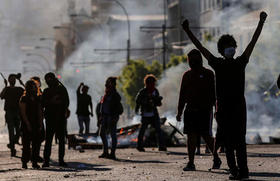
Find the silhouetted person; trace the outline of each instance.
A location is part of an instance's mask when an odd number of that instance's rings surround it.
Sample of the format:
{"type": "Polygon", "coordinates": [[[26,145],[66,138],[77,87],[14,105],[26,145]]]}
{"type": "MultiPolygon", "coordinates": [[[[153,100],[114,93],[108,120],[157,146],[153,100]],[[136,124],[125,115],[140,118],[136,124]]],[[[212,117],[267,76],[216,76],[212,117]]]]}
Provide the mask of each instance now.
{"type": "Polygon", "coordinates": [[[150,123],[155,129],[158,137],[159,151],[167,151],[164,141],[163,135],[160,126],[160,119],[157,107],[162,105],[162,98],[159,93],[155,86],[157,80],[155,76],[153,74],[149,74],[145,76],[144,81],[145,87],[141,89],[138,93],[136,97],[136,102],[135,113],[138,114],[140,108],[141,114],[141,126],[138,137],[137,148],[138,151],[143,152],[145,151],[143,144],[143,139],[145,132],[145,131],[150,123]]]}
{"type": "Polygon", "coordinates": [[[30,159],[32,160],[32,167],[37,169],[41,167],[37,164],[38,160],[40,151],[41,139],[40,135],[42,131],[43,127],[43,114],[40,97],[36,94],[38,93],[38,88],[36,84],[33,80],[28,80],[25,86],[25,91],[23,96],[22,96],[19,104],[21,113],[22,121],[22,126],[21,124],[22,132],[22,142],[23,146],[22,153],[22,168],[28,169],[27,168],[27,164],[30,159]],[[30,158],[30,145],[32,143],[32,155],[30,158]]]}
{"type": "MultiPolygon", "coordinates": [[[[214,147],[214,139],[211,135],[210,128],[212,123],[213,115],[213,108],[215,105],[215,88],[214,73],[210,70],[203,67],[202,57],[199,51],[195,49],[189,52],[188,57],[189,65],[191,69],[184,73],[181,83],[178,105],[178,112],[176,117],[177,121],[181,121],[181,116],[184,109],[184,133],[186,133],[188,137],[188,149],[189,161],[183,171],[188,171],[195,170],[194,157],[198,139],[200,139],[200,135],[204,139],[207,145],[213,153],[214,147]]],[[[213,161],[213,168],[220,168],[221,161],[216,153],[213,161]]]]}
{"type": "Polygon", "coordinates": [[[19,101],[24,91],[24,89],[20,87],[15,86],[16,80],[16,74],[10,74],[8,78],[9,86],[7,86],[7,82],[6,78],[5,81],[4,79],[5,87],[0,94],[0,98],[5,100],[4,109],[6,113],[5,114],[5,119],[8,127],[9,137],[9,141],[8,148],[10,148],[11,152],[11,156],[16,156],[16,153],[15,144],[18,143],[20,135],[20,121],[21,123],[20,116],[19,105],[19,101]]]}
{"type": "Polygon", "coordinates": [[[81,83],[78,88],[76,94],[77,92],[77,109],[76,113],[78,117],[79,127],[79,134],[83,134],[84,126],[85,124],[85,134],[89,134],[90,120],[90,115],[93,116],[93,111],[92,100],[90,95],[88,95],[88,89],[90,88],[82,83],[81,83]],[[90,106],[90,111],[89,109],[90,106]],[[81,92],[82,90],[82,94],[81,92]]]}
{"type": "Polygon", "coordinates": [[[246,132],[246,103],[244,94],[245,80],[245,69],[262,29],[267,16],[266,12],[260,12],[260,19],[251,41],[241,56],[234,58],[236,47],[237,47],[235,39],[229,35],[223,35],[218,42],[218,51],[224,57],[220,58],[216,57],[203,46],[190,30],[188,20],[184,21],[183,27],[190,39],[208,61],[209,65],[214,69],[216,77],[216,86],[217,106],[216,121],[223,131],[225,142],[227,162],[231,173],[229,179],[244,179],[248,178],[247,154],[245,138],[246,132]],[[237,166],[236,164],[235,155],[237,158],[237,166]]]}
{"type": "Polygon", "coordinates": [[[45,80],[49,88],[44,89],[42,96],[42,104],[44,109],[44,113],[46,122],[46,138],[44,150],[44,163],[41,167],[49,167],[49,163],[50,159],[52,142],[54,134],[56,134],[58,138],[59,142],[59,166],[68,166],[64,161],[65,148],[65,144],[66,128],[67,120],[66,120],[69,103],[69,98],[68,93],[66,89],[57,79],[54,74],[50,72],[45,75],[45,80]]]}
{"type": "MultiPolygon", "coordinates": [[[[41,81],[39,77],[37,76],[33,76],[32,78],[31,76],[31,81],[32,79],[35,83],[37,87],[37,95],[40,101],[42,107],[42,92],[43,94],[41,87],[41,81]]],[[[43,122],[42,127],[40,130],[41,131],[39,135],[40,139],[40,141],[39,148],[40,148],[42,143],[45,139],[45,127],[43,122]]],[[[43,158],[38,155],[37,161],[39,162],[43,162],[43,158]]]]}
{"type": "Polygon", "coordinates": [[[103,144],[103,153],[98,157],[101,158],[107,158],[116,159],[115,150],[116,152],[117,140],[116,131],[117,127],[117,123],[119,119],[120,114],[122,114],[123,110],[123,108],[121,104],[121,98],[119,94],[116,89],[116,82],[117,78],[115,77],[110,77],[106,80],[105,87],[105,93],[101,101],[101,116],[100,120],[101,127],[100,134],[103,144]],[[106,135],[108,131],[110,133],[112,142],[111,147],[111,152],[109,155],[108,150],[108,143],[106,135]]]}

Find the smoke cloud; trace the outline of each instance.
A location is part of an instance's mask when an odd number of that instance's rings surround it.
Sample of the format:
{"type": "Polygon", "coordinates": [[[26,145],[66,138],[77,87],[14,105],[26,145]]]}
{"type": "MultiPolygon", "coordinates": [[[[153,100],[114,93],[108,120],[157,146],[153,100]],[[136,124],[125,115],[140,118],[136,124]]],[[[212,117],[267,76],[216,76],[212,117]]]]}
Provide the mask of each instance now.
{"type": "MultiPolygon", "coordinates": [[[[262,11],[266,11],[269,15],[261,35],[252,55],[249,63],[246,69],[246,86],[247,112],[247,142],[250,143],[254,142],[254,137],[258,134],[262,137],[263,141],[268,141],[268,136],[279,136],[280,118],[280,100],[274,95],[278,92],[275,83],[280,71],[279,64],[279,53],[278,48],[279,44],[278,39],[280,38],[279,29],[279,19],[276,13],[277,1],[251,1],[247,0],[235,5],[227,8],[223,11],[214,11],[211,21],[202,26],[224,27],[220,29],[221,34],[232,34],[235,38],[237,42],[238,48],[236,56],[239,56],[245,49],[251,38],[259,20],[259,13],[262,11]]],[[[159,81],[159,87],[162,94],[165,95],[165,102],[168,102],[168,106],[163,106],[161,110],[162,114],[168,112],[174,116],[176,115],[180,82],[183,70],[181,67],[188,67],[185,65],[180,65],[178,66],[167,70],[163,79],[159,81]],[[163,93],[168,91],[168,94],[163,93]]],[[[210,42],[202,42],[215,56],[219,56],[217,49],[217,45],[218,37],[216,37],[210,42]]],[[[184,52],[187,52],[192,48],[186,47],[184,52]]],[[[206,59],[203,64],[208,67],[206,59]]]]}

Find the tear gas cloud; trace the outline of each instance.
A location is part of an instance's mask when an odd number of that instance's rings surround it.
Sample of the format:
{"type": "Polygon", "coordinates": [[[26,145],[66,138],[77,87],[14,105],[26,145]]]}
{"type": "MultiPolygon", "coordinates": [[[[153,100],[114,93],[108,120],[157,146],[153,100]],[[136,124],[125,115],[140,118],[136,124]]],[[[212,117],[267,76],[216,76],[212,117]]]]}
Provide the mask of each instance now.
{"type": "MultiPolygon", "coordinates": [[[[278,90],[276,87],[275,83],[280,71],[279,60],[279,52],[278,48],[280,35],[279,30],[279,16],[277,15],[276,6],[279,7],[276,1],[252,1],[246,0],[239,4],[228,8],[223,11],[217,11],[213,13],[211,21],[200,26],[205,26],[222,27],[220,30],[222,34],[232,34],[236,39],[238,47],[236,56],[240,55],[244,50],[251,39],[251,38],[259,20],[259,13],[262,11],[266,11],[269,15],[265,24],[262,32],[251,57],[248,65],[246,69],[246,86],[247,112],[247,124],[248,134],[247,141],[250,142],[250,140],[254,134],[259,133],[264,140],[262,141],[268,141],[268,136],[279,136],[280,118],[280,99],[273,96],[278,90]],[[256,11],[252,11],[252,9],[257,9],[256,11]]],[[[188,68],[182,69],[182,67],[187,67],[187,64],[172,68],[166,72],[165,77],[159,81],[159,87],[162,95],[164,95],[165,101],[168,105],[163,106],[161,110],[162,113],[167,112],[171,115],[176,115],[180,82],[183,74],[188,68]]],[[[217,45],[218,37],[209,42],[202,43],[216,56],[220,56],[217,50],[217,45]]],[[[184,51],[187,53],[194,47],[192,46],[187,46],[184,51]]],[[[209,67],[206,60],[204,62],[204,66],[209,67]]]]}
{"type": "MultiPolygon", "coordinates": [[[[277,134],[274,130],[279,127],[279,119],[280,109],[278,108],[279,100],[272,97],[265,97],[263,93],[269,89],[274,90],[273,84],[279,72],[280,67],[278,62],[279,58],[278,43],[277,41],[280,37],[279,30],[279,19],[276,11],[279,6],[275,0],[261,1],[244,0],[241,4],[230,7],[223,11],[214,12],[213,19],[203,26],[221,26],[221,33],[229,33],[234,35],[239,45],[238,54],[244,50],[250,39],[257,24],[259,10],[255,17],[247,8],[266,10],[269,16],[259,40],[256,46],[246,70],[246,94],[248,109],[248,130],[260,132],[261,136],[277,134]],[[239,18],[246,16],[245,21],[239,18]]],[[[21,62],[27,58],[36,61],[42,61],[37,57],[26,57],[24,52],[19,48],[25,44],[29,46],[40,45],[54,46],[52,42],[39,42],[38,39],[43,36],[48,37],[53,37],[53,31],[52,27],[69,21],[67,16],[68,0],[62,0],[55,2],[43,0],[39,3],[35,0],[26,0],[22,1],[12,0],[2,0],[0,4],[0,36],[2,40],[0,43],[1,48],[0,53],[1,70],[6,76],[11,72],[21,72],[25,65],[21,62]]],[[[71,64],[76,62],[113,61],[126,60],[126,52],[116,52],[113,54],[103,54],[93,51],[96,48],[126,48],[127,32],[126,20],[119,26],[115,26],[114,31],[110,31],[106,24],[102,29],[97,28],[93,29],[88,39],[83,42],[71,56],[67,59],[62,71],[61,70],[62,81],[68,89],[71,100],[70,108],[72,113],[68,123],[69,130],[77,132],[78,126],[77,119],[75,115],[76,105],[76,97],[75,92],[81,81],[90,86],[89,94],[92,96],[94,107],[104,93],[104,82],[107,77],[113,75],[119,75],[121,69],[124,63],[114,64],[85,64],[81,67],[76,67],[71,64]]],[[[176,113],[180,82],[183,72],[188,69],[188,64],[181,64],[167,70],[164,77],[159,82],[158,88],[160,92],[164,97],[163,105],[160,111],[163,115],[168,117],[176,125],[174,117],[176,113]]],[[[122,3],[127,9],[129,14],[162,14],[162,1],[135,1],[123,0],[122,3]]],[[[131,47],[139,48],[147,41],[142,39],[143,33],[139,31],[139,26],[150,25],[140,21],[131,25],[131,47]]],[[[23,74],[23,80],[26,80],[32,75],[36,74],[43,78],[46,68],[38,64],[34,64],[29,67],[30,72],[23,74]]],[[[212,42],[204,43],[216,56],[220,56],[217,51],[216,44],[217,40],[215,37],[212,42]]],[[[84,7],[87,11],[91,1],[82,1],[77,1],[77,8],[84,7]]],[[[112,14],[122,15],[123,13],[119,6],[115,5],[110,8],[112,14]]],[[[54,68],[53,58],[49,53],[40,49],[40,53],[48,57],[51,68],[54,68]]],[[[0,133],[7,131],[4,125],[4,112],[1,111],[0,133]]],[[[91,131],[96,130],[95,117],[91,122],[91,131]]],[[[185,53],[192,49],[192,45],[186,47],[185,53]]],[[[131,55],[131,58],[140,58],[135,56],[131,55]]],[[[135,119],[134,122],[139,122],[139,119],[135,119]]],[[[4,86],[0,80],[0,86],[4,86]]],[[[159,27],[163,22],[159,22],[159,27]]],[[[208,67],[206,62],[203,64],[208,67]]]]}

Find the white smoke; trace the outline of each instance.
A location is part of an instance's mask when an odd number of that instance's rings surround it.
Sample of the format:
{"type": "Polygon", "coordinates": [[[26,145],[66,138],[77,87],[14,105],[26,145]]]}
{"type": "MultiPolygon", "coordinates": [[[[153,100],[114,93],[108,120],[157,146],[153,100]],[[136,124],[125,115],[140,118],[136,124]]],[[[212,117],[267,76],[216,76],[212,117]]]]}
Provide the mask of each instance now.
{"type": "MultiPolygon", "coordinates": [[[[237,42],[238,47],[237,56],[242,53],[250,41],[259,20],[259,13],[264,10],[269,14],[268,18],[252,55],[249,63],[246,69],[246,86],[247,112],[247,126],[248,134],[247,141],[251,143],[256,134],[260,134],[264,141],[268,141],[268,137],[278,135],[279,137],[280,117],[280,99],[275,97],[275,93],[279,90],[275,86],[276,79],[280,71],[279,61],[280,55],[278,49],[278,40],[280,37],[279,30],[279,19],[275,11],[275,5],[276,1],[246,1],[221,11],[217,11],[212,14],[212,19],[206,24],[200,26],[205,26],[224,27],[220,29],[222,35],[223,34],[228,33],[233,35],[237,42]],[[257,11],[252,11],[252,9],[257,9],[257,11]]],[[[164,96],[166,104],[161,111],[162,113],[167,112],[171,112],[175,117],[177,109],[180,81],[182,77],[182,72],[177,70],[187,65],[182,65],[172,68],[166,72],[162,80],[159,81],[159,89],[164,96]],[[168,94],[164,94],[164,92],[168,92],[168,94]]],[[[217,51],[217,37],[211,42],[202,42],[215,56],[220,56],[217,51]]],[[[186,53],[191,49],[188,47],[186,53]]],[[[207,64],[205,60],[205,65],[207,64]]]]}
{"type": "MultiPolygon", "coordinates": [[[[113,3],[107,13],[112,15],[112,21],[116,20],[114,17],[120,17],[116,23],[108,24],[104,24],[92,30],[89,36],[67,60],[63,67],[62,73],[63,80],[68,90],[71,100],[70,108],[72,112],[71,116],[68,120],[68,130],[71,131],[77,132],[78,128],[78,122],[75,114],[76,106],[76,90],[81,81],[90,86],[89,94],[92,96],[93,102],[93,106],[95,107],[100,98],[104,93],[104,87],[106,78],[110,76],[120,76],[122,67],[126,64],[126,51],[116,52],[105,51],[103,52],[93,50],[98,49],[127,49],[128,30],[126,18],[122,9],[118,4],[113,3]],[[73,63],[80,63],[92,62],[82,67],[73,66],[73,63]],[[109,61],[109,62],[118,61],[116,62],[122,61],[122,63],[118,63],[104,64],[109,61]],[[103,62],[103,64],[96,64],[93,62],[103,62]],[[75,72],[79,68],[79,73],[75,72]]],[[[162,13],[161,2],[155,0],[147,2],[148,1],[131,1],[123,0],[120,1],[127,11],[130,16],[131,48],[148,48],[146,39],[143,39],[145,33],[140,31],[140,26],[148,26],[147,21],[139,20],[135,21],[135,17],[139,15],[156,15],[162,13]],[[147,7],[147,3],[150,5],[147,7]]],[[[136,59],[144,57],[148,55],[142,53],[131,51],[130,59],[136,59]]],[[[125,120],[125,116],[121,116],[118,126],[131,124],[131,120],[125,120]]],[[[96,122],[96,116],[91,120],[90,131],[93,132],[97,129],[96,122]]],[[[139,120],[135,117],[132,123],[139,123],[139,120]]],[[[160,27],[161,24],[152,24],[160,27]]],[[[122,101],[123,105],[125,102],[124,97],[122,101]]]]}

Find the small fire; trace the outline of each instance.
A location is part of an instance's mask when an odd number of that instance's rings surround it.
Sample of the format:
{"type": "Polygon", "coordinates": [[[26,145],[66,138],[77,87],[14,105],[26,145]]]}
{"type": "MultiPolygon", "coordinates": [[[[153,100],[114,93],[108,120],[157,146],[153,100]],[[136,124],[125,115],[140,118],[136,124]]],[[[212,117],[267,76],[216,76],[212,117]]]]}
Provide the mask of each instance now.
{"type": "Polygon", "coordinates": [[[138,138],[133,138],[135,139],[131,139],[131,142],[138,142],[138,138]]]}
{"type": "Polygon", "coordinates": [[[123,132],[123,128],[121,128],[120,132],[120,136],[123,132]]]}

